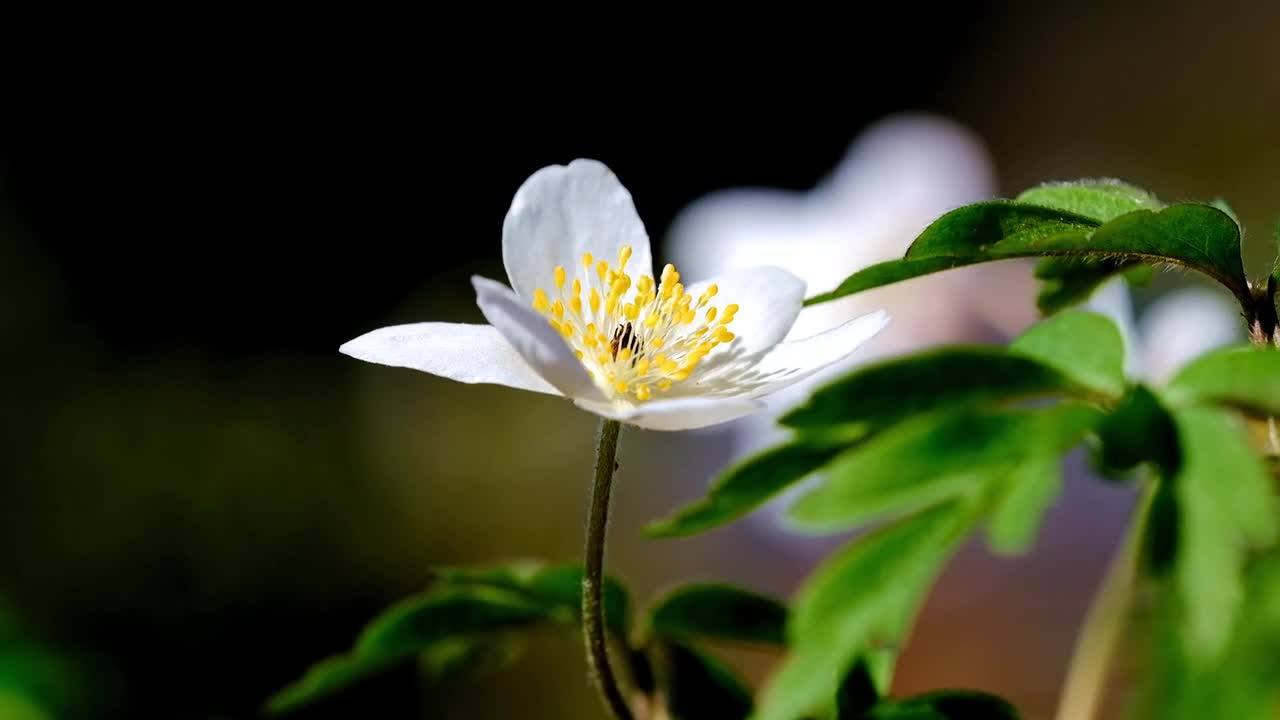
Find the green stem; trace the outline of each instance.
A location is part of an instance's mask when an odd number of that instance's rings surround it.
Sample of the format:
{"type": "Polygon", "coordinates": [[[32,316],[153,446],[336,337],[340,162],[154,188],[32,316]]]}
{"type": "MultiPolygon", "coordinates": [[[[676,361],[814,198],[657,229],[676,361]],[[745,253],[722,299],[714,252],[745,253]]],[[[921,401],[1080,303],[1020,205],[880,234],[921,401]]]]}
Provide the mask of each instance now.
{"type": "Polygon", "coordinates": [[[1103,699],[1106,683],[1131,604],[1148,514],[1157,483],[1153,479],[1140,500],[1135,517],[1122,544],[1113,558],[1101,583],[1092,600],[1076,644],[1064,684],[1056,720],[1093,720],[1103,699]]]}
{"type": "Polygon", "coordinates": [[[616,467],[616,456],[621,426],[617,421],[603,420],[600,426],[593,482],[590,499],[585,552],[585,569],[583,579],[582,618],[587,661],[591,677],[601,694],[605,706],[614,720],[632,720],[632,714],[614,673],[609,656],[602,601],[604,553],[612,482],[616,467]]]}

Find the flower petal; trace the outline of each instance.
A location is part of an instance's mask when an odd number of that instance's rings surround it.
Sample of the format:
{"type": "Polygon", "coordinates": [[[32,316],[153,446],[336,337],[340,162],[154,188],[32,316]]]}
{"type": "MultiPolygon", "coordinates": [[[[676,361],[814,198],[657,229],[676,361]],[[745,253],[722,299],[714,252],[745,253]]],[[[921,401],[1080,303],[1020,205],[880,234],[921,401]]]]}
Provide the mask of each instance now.
{"type": "Polygon", "coordinates": [[[763,410],[766,406],[758,401],[746,398],[685,397],[652,401],[636,405],[626,405],[575,400],[576,405],[592,413],[650,430],[667,431],[689,430],[724,423],[763,410]]]}
{"type": "Polygon", "coordinates": [[[413,369],[469,384],[498,384],[524,390],[558,395],[558,391],[532,369],[492,325],[427,322],[384,327],[369,332],[345,343],[339,348],[340,352],[363,361],[389,366],[413,369]]]}
{"type": "Polygon", "coordinates": [[[472,282],[477,294],[477,303],[487,319],[533,370],[567,397],[603,400],[603,396],[591,380],[585,368],[558,332],[542,317],[524,303],[506,286],[486,278],[473,275],[472,282]]]}
{"type": "Polygon", "coordinates": [[[883,310],[861,316],[831,330],[803,339],[781,343],[757,359],[743,359],[741,368],[727,367],[709,382],[718,394],[730,397],[758,398],[779,391],[847,358],[889,324],[889,316],[883,310]]]}
{"type": "Polygon", "coordinates": [[[620,246],[630,245],[633,253],[626,269],[633,278],[653,272],[649,238],[629,193],[608,167],[598,161],[579,159],[568,164],[544,167],[530,176],[515,195],[503,225],[503,261],[512,286],[519,297],[531,302],[535,288],[552,289],[554,267],[560,265],[567,269],[571,277],[582,270],[581,262],[585,252],[616,267],[620,246]]]}
{"type": "MultiPolygon", "coordinates": [[[[740,306],[729,328],[737,338],[728,346],[734,355],[753,354],[767,350],[782,341],[790,330],[801,310],[806,290],[806,283],[791,272],[775,266],[761,266],[731,272],[692,284],[685,290],[696,300],[712,283],[717,286],[718,291],[711,303],[722,310],[731,303],[740,306]]],[[[726,345],[715,349],[720,352],[726,345]]]]}

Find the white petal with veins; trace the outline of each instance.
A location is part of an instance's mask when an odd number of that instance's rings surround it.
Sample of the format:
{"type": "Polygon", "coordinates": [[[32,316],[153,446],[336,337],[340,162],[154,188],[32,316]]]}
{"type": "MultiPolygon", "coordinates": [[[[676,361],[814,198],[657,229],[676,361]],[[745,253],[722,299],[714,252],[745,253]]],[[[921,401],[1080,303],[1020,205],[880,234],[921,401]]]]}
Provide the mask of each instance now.
{"type": "Polygon", "coordinates": [[[425,322],[384,327],[369,332],[343,344],[339,351],[360,360],[381,365],[414,369],[469,384],[496,384],[537,392],[558,395],[557,390],[533,370],[492,325],[425,322]]]}
{"type": "Polygon", "coordinates": [[[566,396],[604,400],[581,363],[559,335],[545,320],[525,304],[507,287],[490,279],[473,276],[472,281],[477,294],[477,303],[485,317],[537,373],[566,396]]]}
{"type": "Polygon", "coordinates": [[[502,250],[504,263],[512,288],[527,303],[531,302],[535,288],[548,289],[555,266],[563,266],[571,270],[577,267],[585,253],[592,253],[594,259],[616,264],[619,247],[630,245],[633,252],[628,268],[635,276],[653,273],[649,238],[629,193],[609,168],[598,161],[579,159],[565,165],[549,166],[537,171],[524,182],[515,195],[503,225],[502,250]]]}

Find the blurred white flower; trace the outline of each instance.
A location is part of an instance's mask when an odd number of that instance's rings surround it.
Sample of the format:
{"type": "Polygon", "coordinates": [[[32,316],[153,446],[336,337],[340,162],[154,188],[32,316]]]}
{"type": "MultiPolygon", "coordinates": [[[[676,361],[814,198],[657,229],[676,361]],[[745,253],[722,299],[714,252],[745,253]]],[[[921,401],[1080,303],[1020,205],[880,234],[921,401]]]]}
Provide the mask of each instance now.
{"type": "Polygon", "coordinates": [[[1158,296],[1140,315],[1136,313],[1127,283],[1121,277],[1108,282],[1093,295],[1088,304],[1090,308],[1111,317],[1119,326],[1126,345],[1126,370],[1130,377],[1160,386],[1167,381],[1184,365],[1196,357],[1216,348],[1245,341],[1245,325],[1239,308],[1226,293],[1198,286],[1175,289],[1158,296]]]}
{"type": "MultiPolygon", "coordinates": [[[[802,339],[783,341],[792,331],[806,291],[805,281],[786,270],[763,263],[747,267],[735,265],[723,274],[685,287],[673,265],[667,264],[659,276],[653,273],[649,239],[628,192],[606,165],[588,159],[537,170],[517,191],[503,225],[502,246],[504,265],[512,287],[481,277],[473,278],[478,304],[489,325],[430,322],[379,328],[343,344],[341,352],[368,362],[415,369],[466,383],[493,383],[536,392],[561,395],[593,414],[654,430],[684,430],[722,423],[764,409],[759,399],[794,383],[849,355],[887,324],[884,311],[867,312],[802,339]]],[[[710,268],[700,268],[696,275],[711,275],[710,268]]]]}
{"type": "MultiPolygon", "coordinates": [[[[875,262],[899,258],[924,228],[948,210],[994,196],[993,171],[984,146],[971,132],[943,117],[917,114],[886,118],[858,137],[839,166],[812,190],[804,193],[748,188],[719,191],[696,201],[677,216],[666,240],[674,262],[700,275],[716,268],[774,264],[799,276],[815,291],[829,290],[855,271],[875,262]]],[[[1006,340],[1036,319],[1034,283],[1026,263],[1014,261],[957,269],[892,285],[805,309],[794,326],[797,333],[845,321],[875,308],[886,308],[894,322],[866,346],[857,360],[841,363],[769,400],[770,414],[748,418],[728,426],[737,455],[753,451],[781,436],[772,419],[807,395],[817,384],[868,360],[946,343],[1006,340]]]]}

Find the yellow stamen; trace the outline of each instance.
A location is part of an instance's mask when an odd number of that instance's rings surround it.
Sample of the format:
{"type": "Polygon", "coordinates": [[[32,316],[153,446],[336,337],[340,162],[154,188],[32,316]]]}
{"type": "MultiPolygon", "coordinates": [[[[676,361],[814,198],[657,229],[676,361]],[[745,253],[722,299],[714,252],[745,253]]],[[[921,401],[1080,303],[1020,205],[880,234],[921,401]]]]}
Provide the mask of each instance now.
{"type": "Polygon", "coordinates": [[[554,279],[555,283],[558,288],[563,288],[566,281],[566,272],[564,266],[556,266],[554,269],[554,279]]]}
{"type": "Polygon", "coordinates": [[[549,302],[546,293],[540,289],[534,289],[533,307],[536,311],[544,313],[548,310],[549,302]]]}

